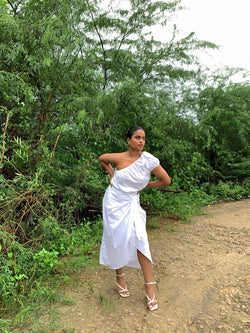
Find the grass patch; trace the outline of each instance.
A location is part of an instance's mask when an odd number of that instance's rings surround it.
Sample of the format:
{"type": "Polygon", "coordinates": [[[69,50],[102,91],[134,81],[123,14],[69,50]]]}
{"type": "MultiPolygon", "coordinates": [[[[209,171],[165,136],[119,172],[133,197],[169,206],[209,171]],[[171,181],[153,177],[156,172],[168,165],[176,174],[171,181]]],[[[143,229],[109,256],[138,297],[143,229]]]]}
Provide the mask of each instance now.
{"type": "Polygon", "coordinates": [[[108,298],[107,297],[100,294],[99,297],[100,304],[103,306],[106,311],[114,311],[114,304],[112,299],[108,298]]]}

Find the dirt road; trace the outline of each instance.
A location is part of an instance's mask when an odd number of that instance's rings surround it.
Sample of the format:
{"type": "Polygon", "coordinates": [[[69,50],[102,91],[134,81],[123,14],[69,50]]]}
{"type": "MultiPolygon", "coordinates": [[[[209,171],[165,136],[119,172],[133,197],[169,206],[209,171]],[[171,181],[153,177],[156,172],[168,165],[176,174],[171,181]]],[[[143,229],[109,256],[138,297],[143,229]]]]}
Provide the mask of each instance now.
{"type": "Polygon", "coordinates": [[[86,268],[75,274],[70,283],[66,284],[63,291],[66,297],[73,300],[71,305],[56,305],[58,312],[57,325],[50,332],[58,333],[63,332],[89,333],[96,332],[120,333],[147,332],[179,333],[186,332],[221,332],[225,333],[234,332],[242,332],[246,333],[250,331],[249,300],[250,245],[249,238],[250,216],[250,198],[239,202],[221,203],[205,208],[205,215],[194,217],[191,224],[184,224],[178,221],[162,219],[157,222],[158,227],[148,230],[149,239],[154,265],[154,275],[157,283],[156,293],[159,304],[159,309],[153,313],[146,310],[146,300],[142,290],[143,282],[141,270],[125,268],[127,284],[131,293],[131,297],[124,299],[118,296],[114,282],[114,272],[99,265],[94,268],[86,268]]]}

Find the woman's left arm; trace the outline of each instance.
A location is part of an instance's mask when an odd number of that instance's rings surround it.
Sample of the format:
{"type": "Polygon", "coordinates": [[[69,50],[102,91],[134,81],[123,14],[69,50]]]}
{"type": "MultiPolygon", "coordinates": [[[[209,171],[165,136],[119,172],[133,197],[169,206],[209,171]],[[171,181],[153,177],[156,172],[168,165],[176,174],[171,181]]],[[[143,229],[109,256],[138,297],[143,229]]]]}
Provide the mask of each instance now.
{"type": "Polygon", "coordinates": [[[171,179],[168,174],[165,170],[161,165],[158,165],[154,170],[153,168],[152,173],[158,178],[156,181],[152,181],[147,184],[146,188],[153,188],[158,187],[167,186],[171,184],[171,179]]]}

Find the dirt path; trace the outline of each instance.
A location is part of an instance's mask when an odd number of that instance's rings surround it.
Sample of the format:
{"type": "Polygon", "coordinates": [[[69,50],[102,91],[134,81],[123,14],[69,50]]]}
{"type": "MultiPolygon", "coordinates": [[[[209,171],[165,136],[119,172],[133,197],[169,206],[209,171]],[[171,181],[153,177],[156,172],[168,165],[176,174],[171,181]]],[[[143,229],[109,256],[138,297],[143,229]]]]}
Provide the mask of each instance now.
{"type": "Polygon", "coordinates": [[[91,332],[110,332],[114,333],[153,332],[175,333],[190,332],[250,332],[250,320],[248,303],[249,291],[249,269],[250,249],[249,244],[250,198],[239,202],[217,204],[213,206],[205,208],[206,215],[195,217],[192,224],[183,224],[177,221],[163,219],[157,222],[158,227],[148,231],[151,250],[154,261],[154,273],[157,284],[156,292],[160,308],[154,312],[149,312],[144,305],[146,301],[142,289],[143,282],[141,270],[125,268],[127,283],[132,296],[124,300],[117,295],[114,283],[114,272],[99,265],[94,268],[87,268],[75,274],[70,283],[64,286],[64,295],[73,300],[75,304],[67,305],[57,305],[58,315],[58,327],[49,331],[54,333],[65,332],[87,333],[91,332]]]}

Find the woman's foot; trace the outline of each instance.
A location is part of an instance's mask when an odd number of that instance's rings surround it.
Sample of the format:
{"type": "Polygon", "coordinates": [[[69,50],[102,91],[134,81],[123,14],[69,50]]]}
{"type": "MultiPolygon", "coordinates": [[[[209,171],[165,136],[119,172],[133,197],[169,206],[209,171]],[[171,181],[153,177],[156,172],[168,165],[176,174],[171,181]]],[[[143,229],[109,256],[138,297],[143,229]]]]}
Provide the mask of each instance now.
{"type": "Polygon", "coordinates": [[[116,274],[116,280],[117,290],[120,296],[124,298],[127,297],[131,296],[130,295],[129,291],[128,291],[124,276],[125,274],[123,273],[121,274],[116,274]]]}
{"type": "Polygon", "coordinates": [[[152,311],[157,309],[158,307],[158,303],[155,297],[155,295],[153,289],[153,285],[157,283],[155,282],[145,282],[144,286],[144,290],[147,298],[147,306],[148,310],[152,311]]]}

